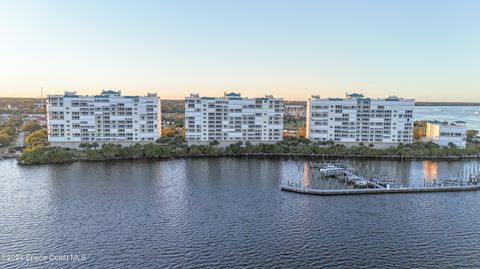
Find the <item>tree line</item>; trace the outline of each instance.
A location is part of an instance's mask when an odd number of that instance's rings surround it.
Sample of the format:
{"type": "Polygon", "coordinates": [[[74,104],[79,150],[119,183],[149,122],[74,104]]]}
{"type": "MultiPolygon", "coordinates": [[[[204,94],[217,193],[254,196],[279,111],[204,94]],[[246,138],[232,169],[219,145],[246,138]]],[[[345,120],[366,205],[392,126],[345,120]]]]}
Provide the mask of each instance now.
{"type": "Polygon", "coordinates": [[[188,145],[182,137],[162,137],[156,143],[146,144],[137,144],[129,146],[122,146],[118,144],[112,144],[84,143],[80,144],[80,149],[72,149],[40,145],[27,147],[19,156],[17,160],[22,164],[35,164],[58,163],[77,161],[96,161],[126,159],[157,159],[191,157],[247,156],[298,156],[368,158],[447,158],[480,157],[480,144],[470,144],[464,149],[460,149],[452,145],[448,147],[440,147],[432,142],[426,143],[402,144],[397,146],[383,149],[374,148],[371,144],[367,145],[361,144],[357,146],[349,147],[331,141],[316,143],[304,138],[287,138],[277,143],[271,144],[255,144],[238,142],[225,147],[220,147],[218,141],[214,141],[206,145],[188,145]]]}

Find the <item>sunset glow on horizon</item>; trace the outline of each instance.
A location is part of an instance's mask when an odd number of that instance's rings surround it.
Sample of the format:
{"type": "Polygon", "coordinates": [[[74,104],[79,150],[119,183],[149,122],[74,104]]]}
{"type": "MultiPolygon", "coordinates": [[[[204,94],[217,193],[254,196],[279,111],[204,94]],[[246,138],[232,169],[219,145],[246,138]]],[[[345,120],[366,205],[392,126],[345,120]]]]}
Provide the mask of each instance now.
{"type": "Polygon", "coordinates": [[[44,94],[61,94],[66,90],[73,90],[81,94],[95,95],[103,89],[121,90],[124,95],[142,95],[153,91],[163,99],[181,99],[192,93],[221,97],[225,91],[239,92],[244,96],[258,97],[270,94],[290,100],[307,100],[312,94],[327,97],[342,97],[347,92],[359,92],[371,97],[383,97],[391,95],[423,101],[435,101],[480,102],[480,32],[479,1],[458,1],[324,1],[48,1],[3,1],[0,15],[0,97],[40,97],[41,87],[44,94]]]}

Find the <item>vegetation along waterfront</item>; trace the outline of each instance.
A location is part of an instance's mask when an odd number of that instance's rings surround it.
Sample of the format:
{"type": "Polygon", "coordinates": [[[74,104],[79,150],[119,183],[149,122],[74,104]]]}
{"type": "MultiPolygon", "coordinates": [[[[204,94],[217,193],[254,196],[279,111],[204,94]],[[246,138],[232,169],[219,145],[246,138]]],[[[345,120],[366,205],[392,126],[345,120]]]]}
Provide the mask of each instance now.
{"type": "Polygon", "coordinates": [[[137,144],[125,147],[114,144],[105,144],[100,146],[96,143],[82,143],[81,149],[73,149],[45,146],[42,140],[45,134],[39,131],[30,140],[34,142],[21,153],[17,159],[20,164],[35,164],[58,163],[77,161],[96,161],[126,159],[152,159],[194,157],[211,157],[230,156],[234,157],[253,156],[292,156],[344,158],[402,159],[412,158],[421,159],[441,159],[478,158],[480,154],[480,145],[476,143],[469,143],[465,149],[460,149],[453,146],[447,147],[440,147],[433,143],[401,144],[395,147],[380,149],[374,148],[370,145],[361,145],[348,148],[343,145],[331,142],[319,143],[314,143],[304,138],[287,138],[275,144],[266,144],[236,143],[223,148],[215,140],[208,145],[196,145],[188,146],[182,137],[170,137],[160,138],[157,143],[145,144],[137,144]]]}

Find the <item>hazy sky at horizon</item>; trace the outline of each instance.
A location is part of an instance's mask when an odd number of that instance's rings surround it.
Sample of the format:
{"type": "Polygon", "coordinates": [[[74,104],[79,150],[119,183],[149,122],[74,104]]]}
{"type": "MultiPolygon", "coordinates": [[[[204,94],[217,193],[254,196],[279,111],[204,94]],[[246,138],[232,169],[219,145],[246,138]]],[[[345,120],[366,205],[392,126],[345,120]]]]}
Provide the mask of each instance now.
{"type": "Polygon", "coordinates": [[[0,0],[0,96],[39,97],[42,85],[45,94],[61,93],[65,90],[75,90],[81,94],[94,94],[104,89],[119,89],[125,94],[142,94],[156,91],[163,99],[182,98],[192,92],[220,97],[224,91],[239,91],[245,96],[262,96],[267,93],[293,100],[304,100],[314,93],[323,96],[342,96],[347,92],[360,92],[372,97],[380,97],[394,94],[423,101],[480,101],[480,1],[405,0],[401,1],[343,1],[146,1],[46,1],[0,0]]]}

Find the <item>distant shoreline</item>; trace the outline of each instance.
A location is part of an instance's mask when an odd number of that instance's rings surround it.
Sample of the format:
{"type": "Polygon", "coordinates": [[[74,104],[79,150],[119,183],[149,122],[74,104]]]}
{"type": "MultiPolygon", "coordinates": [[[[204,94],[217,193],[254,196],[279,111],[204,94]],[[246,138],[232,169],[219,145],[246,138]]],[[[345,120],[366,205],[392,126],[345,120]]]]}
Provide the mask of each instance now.
{"type": "Polygon", "coordinates": [[[415,106],[480,106],[480,102],[417,102],[416,101],[415,106]]]}
{"type": "MultiPolygon", "coordinates": [[[[416,106],[480,106],[480,102],[435,102],[423,101],[414,102],[416,106]]],[[[40,99],[42,98],[34,97],[0,97],[0,101],[9,101],[14,100],[33,101],[33,102],[42,100],[40,99]]],[[[288,105],[306,105],[307,101],[289,100],[285,100],[285,104],[288,105]]],[[[185,99],[162,99],[162,102],[167,103],[183,103],[185,99]]]]}

